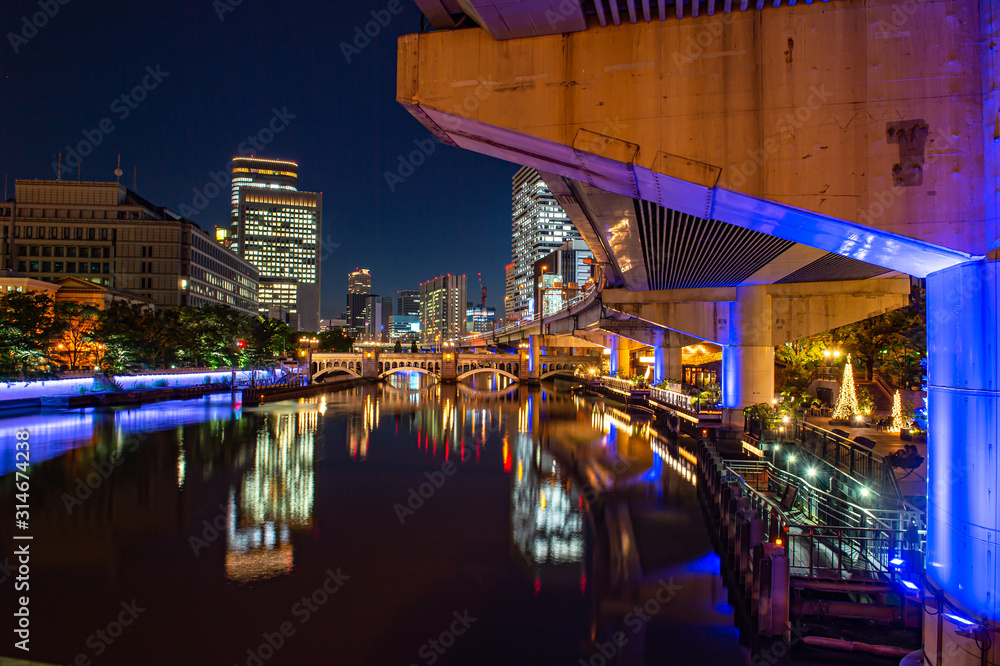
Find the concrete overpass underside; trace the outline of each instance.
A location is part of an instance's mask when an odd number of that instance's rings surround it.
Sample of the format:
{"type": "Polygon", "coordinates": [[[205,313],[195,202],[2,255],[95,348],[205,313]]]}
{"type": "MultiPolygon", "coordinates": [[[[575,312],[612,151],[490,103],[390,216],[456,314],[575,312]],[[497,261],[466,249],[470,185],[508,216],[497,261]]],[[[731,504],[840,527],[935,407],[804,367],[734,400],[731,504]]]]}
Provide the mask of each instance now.
{"type": "MultiPolygon", "coordinates": [[[[927,279],[929,401],[928,581],[966,614],[995,628],[1000,610],[1000,501],[1000,376],[998,318],[1000,307],[997,158],[1000,23],[994,2],[860,0],[736,9],[738,3],[680,2],[638,3],[519,0],[417,0],[438,31],[401,37],[398,49],[397,100],[443,143],[539,169],[602,265],[608,282],[597,321],[553,320],[557,332],[580,335],[634,336],[659,342],[669,369],[674,347],[698,337],[723,345],[723,402],[732,413],[771,396],[774,345],[904,305],[910,275],[927,279]]],[[[981,663],[975,642],[945,626],[946,658],[929,652],[928,663],[981,663]]],[[[936,642],[938,623],[927,615],[925,635],[936,642]]],[[[998,647],[991,648],[986,663],[1000,664],[998,647]]]]}

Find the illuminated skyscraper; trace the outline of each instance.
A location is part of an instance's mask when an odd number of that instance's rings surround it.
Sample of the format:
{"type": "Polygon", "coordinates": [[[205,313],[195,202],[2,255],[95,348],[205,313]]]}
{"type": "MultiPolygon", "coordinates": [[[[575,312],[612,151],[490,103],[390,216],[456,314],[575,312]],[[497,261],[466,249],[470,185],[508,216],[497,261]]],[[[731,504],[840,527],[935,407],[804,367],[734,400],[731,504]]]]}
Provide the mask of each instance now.
{"type": "Polygon", "coordinates": [[[369,269],[362,269],[358,268],[353,272],[349,273],[349,294],[362,294],[367,295],[371,294],[371,275],[369,269]]]}
{"type": "Polygon", "coordinates": [[[368,298],[371,293],[371,275],[369,269],[357,269],[348,275],[348,286],[346,318],[347,322],[345,329],[348,335],[357,339],[366,332],[368,309],[368,298]]]}
{"type": "Polygon", "coordinates": [[[533,273],[534,263],[568,241],[579,239],[580,235],[540,176],[539,172],[532,168],[522,166],[513,177],[512,210],[512,258],[513,268],[505,310],[505,314],[508,319],[528,318],[534,314],[534,288],[533,273]]]}
{"type": "Polygon", "coordinates": [[[286,310],[293,329],[315,331],[319,328],[320,273],[319,238],[322,227],[322,193],[297,191],[297,164],[291,161],[236,157],[233,161],[232,188],[232,226],[228,242],[245,259],[255,266],[260,274],[259,310],[266,316],[269,311],[286,310]]]}
{"type": "Polygon", "coordinates": [[[466,294],[467,277],[448,274],[420,284],[420,329],[422,342],[435,344],[437,347],[466,333],[466,311],[467,307],[466,294]]]}

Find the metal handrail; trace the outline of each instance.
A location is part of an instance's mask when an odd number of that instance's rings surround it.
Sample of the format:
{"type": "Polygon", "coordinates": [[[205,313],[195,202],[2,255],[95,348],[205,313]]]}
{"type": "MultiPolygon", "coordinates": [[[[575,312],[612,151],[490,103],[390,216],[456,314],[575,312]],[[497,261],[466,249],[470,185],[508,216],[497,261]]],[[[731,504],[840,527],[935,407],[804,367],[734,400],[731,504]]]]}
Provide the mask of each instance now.
{"type": "MultiPolygon", "coordinates": [[[[922,566],[922,550],[919,540],[915,542],[908,538],[909,530],[883,525],[820,525],[793,521],[777,500],[762,493],[742,475],[738,473],[739,465],[749,465],[728,461],[726,465],[726,478],[737,481],[743,489],[749,505],[763,519],[764,537],[768,541],[782,540],[789,558],[791,574],[811,577],[825,577],[835,574],[839,578],[855,578],[860,574],[889,577],[896,573],[891,561],[905,552],[922,566]],[[825,557],[828,565],[817,565],[818,559],[821,563],[825,557]]],[[[801,496],[796,499],[796,504],[800,504],[805,500],[801,496]]]]}

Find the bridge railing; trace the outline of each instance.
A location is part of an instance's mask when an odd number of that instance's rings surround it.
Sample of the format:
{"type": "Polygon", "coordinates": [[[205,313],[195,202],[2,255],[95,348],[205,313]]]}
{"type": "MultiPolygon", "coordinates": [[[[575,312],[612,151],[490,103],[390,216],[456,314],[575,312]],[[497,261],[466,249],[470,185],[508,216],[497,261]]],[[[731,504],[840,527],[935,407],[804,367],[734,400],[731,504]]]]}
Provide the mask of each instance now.
{"type": "Polygon", "coordinates": [[[662,405],[698,418],[711,420],[714,416],[721,420],[722,412],[702,404],[701,399],[672,389],[655,387],[650,389],[650,399],[662,405]]]}

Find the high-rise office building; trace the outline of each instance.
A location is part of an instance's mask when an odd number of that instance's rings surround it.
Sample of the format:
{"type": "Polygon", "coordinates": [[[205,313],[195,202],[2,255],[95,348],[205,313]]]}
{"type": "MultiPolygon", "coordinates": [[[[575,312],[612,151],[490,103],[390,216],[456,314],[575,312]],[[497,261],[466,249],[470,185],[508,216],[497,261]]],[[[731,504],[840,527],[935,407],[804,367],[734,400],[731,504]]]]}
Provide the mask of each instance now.
{"type": "Polygon", "coordinates": [[[534,315],[534,288],[533,273],[534,263],[568,241],[579,239],[580,235],[540,176],[537,170],[523,166],[513,177],[512,208],[512,262],[514,266],[511,287],[513,297],[506,307],[506,318],[529,318],[534,315]]]}
{"type": "Polygon", "coordinates": [[[362,269],[358,268],[353,272],[349,273],[349,294],[362,294],[367,295],[371,294],[371,275],[369,269],[362,269]]]}
{"type": "Polygon", "coordinates": [[[148,201],[118,182],[19,180],[15,181],[15,198],[0,203],[0,270],[7,269],[52,283],[68,275],[116,290],[126,290],[151,300],[158,307],[197,306],[208,304],[225,304],[248,316],[258,312],[258,272],[252,265],[218,243],[195,223],[148,201]]]}
{"type": "Polygon", "coordinates": [[[367,299],[367,313],[365,325],[365,339],[374,342],[389,342],[391,331],[390,325],[393,312],[393,297],[381,297],[377,295],[369,295],[367,299]]]}
{"type": "Polygon", "coordinates": [[[320,278],[320,236],[322,228],[322,193],[297,191],[297,164],[291,161],[238,157],[233,159],[231,228],[228,240],[230,246],[238,250],[241,256],[256,267],[260,275],[260,312],[266,316],[269,312],[286,310],[293,328],[315,332],[319,326],[320,278]]]}
{"type": "Polygon", "coordinates": [[[419,316],[420,294],[419,290],[402,290],[397,292],[398,296],[398,302],[396,314],[411,316],[419,316]]]}
{"type": "Polygon", "coordinates": [[[436,348],[460,337],[466,332],[467,305],[466,296],[466,276],[448,274],[420,284],[420,323],[421,341],[426,344],[433,344],[436,348]]]}
{"type": "Polygon", "coordinates": [[[345,330],[349,335],[357,339],[363,336],[366,332],[368,312],[368,297],[371,293],[371,275],[369,269],[356,268],[356,270],[348,274],[348,290],[345,315],[347,322],[345,330]]]}
{"type": "Polygon", "coordinates": [[[365,332],[367,313],[367,301],[370,295],[362,293],[347,293],[347,308],[345,316],[346,322],[344,329],[347,334],[358,340],[365,332]]]}

